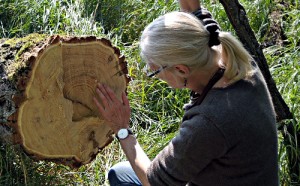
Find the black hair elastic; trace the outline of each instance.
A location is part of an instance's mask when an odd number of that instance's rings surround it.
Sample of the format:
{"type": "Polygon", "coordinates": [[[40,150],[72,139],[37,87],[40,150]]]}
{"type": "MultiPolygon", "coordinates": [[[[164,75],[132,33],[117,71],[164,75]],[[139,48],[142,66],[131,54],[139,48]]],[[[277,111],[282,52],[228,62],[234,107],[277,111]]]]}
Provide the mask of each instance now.
{"type": "Polygon", "coordinates": [[[209,44],[208,42],[209,47],[216,46],[220,44],[219,37],[219,26],[214,23],[210,24],[209,24],[205,26],[206,28],[210,33],[209,44]]]}
{"type": "Polygon", "coordinates": [[[207,30],[210,34],[209,43],[208,42],[209,47],[215,46],[220,44],[219,37],[219,31],[221,30],[217,21],[213,19],[213,18],[210,12],[206,9],[202,7],[201,8],[193,12],[192,12],[203,24],[207,30]]]}

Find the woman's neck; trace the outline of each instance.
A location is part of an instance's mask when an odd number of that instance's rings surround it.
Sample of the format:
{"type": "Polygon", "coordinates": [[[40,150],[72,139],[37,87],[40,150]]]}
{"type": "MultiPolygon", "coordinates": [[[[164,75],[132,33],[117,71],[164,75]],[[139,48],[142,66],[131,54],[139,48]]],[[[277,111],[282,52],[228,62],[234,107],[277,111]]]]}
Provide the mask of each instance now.
{"type": "Polygon", "coordinates": [[[214,73],[217,69],[218,68],[213,68],[213,70],[209,71],[202,70],[198,69],[194,70],[192,74],[187,78],[187,88],[195,92],[202,93],[202,92],[204,88],[208,83],[210,79],[214,73]]]}
{"type": "MultiPolygon", "coordinates": [[[[216,73],[220,67],[219,65],[214,66],[216,67],[211,68],[211,70],[210,71],[204,70],[195,70],[188,79],[188,81],[187,88],[188,88],[193,91],[201,94],[208,83],[211,79],[216,73]]],[[[227,86],[229,81],[228,80],[225,76],[222,76],[215,84],[213,87],[225,87],[227,86]]]]}

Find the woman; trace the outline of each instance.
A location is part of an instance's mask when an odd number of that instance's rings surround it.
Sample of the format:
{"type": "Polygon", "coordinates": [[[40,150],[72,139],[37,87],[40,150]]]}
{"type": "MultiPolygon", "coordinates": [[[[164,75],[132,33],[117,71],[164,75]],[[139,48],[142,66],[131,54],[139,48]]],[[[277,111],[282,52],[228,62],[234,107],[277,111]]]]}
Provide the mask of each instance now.
{"type": "MultiPolygon", "coordinates": [[[[221,185],[278,185],[277,146],[277,135],[275,121],[275,114],[270,96],[262,76],[249,53],[245,50],[240,42],[229,33],[218,30],[218,25],[211,18],[203,17],[205,11],[200,9],[194,13],[197,17],[191,14],[182,12],[172,12],[158,18],[145,28],[140,40],[141,55],[153,73],[148,76],[154,75],[165,81],[173,88],[187,88],[191,90],[191,99],[189,104],[185,105],[185,111],[178,135],[151,161],[144,152],[129,129],[130,107],[124,92],[122,96],[122,101],[118,100],[111,89],[104,85],[98,85],[97,91],[99,98],[94,99],[101,115],[110,122],[110,126],[118,137],[122,147],[130,163],[122,162],[112,167],[108,176],[111,185],[168,185],[172,186],[179,185],[210,185],[214,186],[221,185]],[[97,100],[101,100],[102,104],[97,100]]],[[[181,1],[182,10],[195,11],[195,5],[189,7],[187,1],[181,1]]]]}

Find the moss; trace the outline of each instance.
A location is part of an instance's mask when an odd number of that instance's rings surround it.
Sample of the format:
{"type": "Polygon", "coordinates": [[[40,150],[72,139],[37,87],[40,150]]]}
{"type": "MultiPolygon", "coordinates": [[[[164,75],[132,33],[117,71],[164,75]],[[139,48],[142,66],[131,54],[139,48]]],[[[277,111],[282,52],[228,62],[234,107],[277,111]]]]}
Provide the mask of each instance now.
{"type": "Polygon", "coordinates": [[[19,38],[10,39],[6,41],[5,40],[5,44],[9,44],[12,48],[16,47],[17,44],[22,43],[23,43],[22,47],[20,48],[15,57],[15,61],[17,61],[22,54],[28,49],[32,47],[38,43],[44,40],[48,37],[48,35],[42,34],[33,33],[26,36],[27,37],[19,38]]]}
{"type": "Polygon", "coordinates": [[[18,43],[22,42],[23,43],[30,42],[37,43],[47,38],[49,36],[44,34],[32,33],[34,34],[30,34],[25,37],[21,38],[15,38],[9,39],[4,42],[4,44],[8,44],[12,47],[15,47],[18,43]]]}
{"type": "Polygon", "coordinates": [[[18,51],[15,56],[15,61],[18,61],[19,57],[27,50],[34,46],[35,44],[35,43],[29,40],[30,41],[25,42],[23,46],[22,44],[22,46],[18,51]]]}
{"type": "Polygon", "coordinates": [[[48,37],[48,35],[42,34],[32,33],[34,34],[30,34],[25,37],[21,38],[13,38],[7,40],[3,43],[9,45],[10,50],[14,55],[14,57],[13,62],[9,63],[6,68],[6,72],[8,77],[8,79],[13,80],[14,78],[15,73],[21,69],[22,68],[26,68],[24,57],[23,59],[22,56],[25,52],[30,50],[41,42],[44,42],[48,37]]]}

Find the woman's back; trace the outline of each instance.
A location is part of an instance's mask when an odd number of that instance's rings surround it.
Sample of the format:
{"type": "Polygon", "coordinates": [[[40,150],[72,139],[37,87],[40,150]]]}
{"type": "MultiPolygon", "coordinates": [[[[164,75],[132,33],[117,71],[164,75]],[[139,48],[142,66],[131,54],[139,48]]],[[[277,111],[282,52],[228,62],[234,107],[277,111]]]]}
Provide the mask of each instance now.
{"type": "Polygon", "coordinates": [[[156,158],[151,166],[151,170],[156,170],[154,175],[150,174],[148,178],[153,185],[161,185],[160,180],[166,180],[165,185],[180,185],[179,183],[184,180],[192,180],[190,184],[205,185],[278,185],[277,148],[277,132],[275,122],[275,114],[273,109],[272,102],[261,73],[257,71],[250,80],[241,80],[225,88],[215,88],[210,91],[204,100],[201,105],[186,105],[187,110],[183,119],[179,134],[172,141],[156,158]],[[177,174],[179,170],[184,170],[185,174],[177,174]]]}

